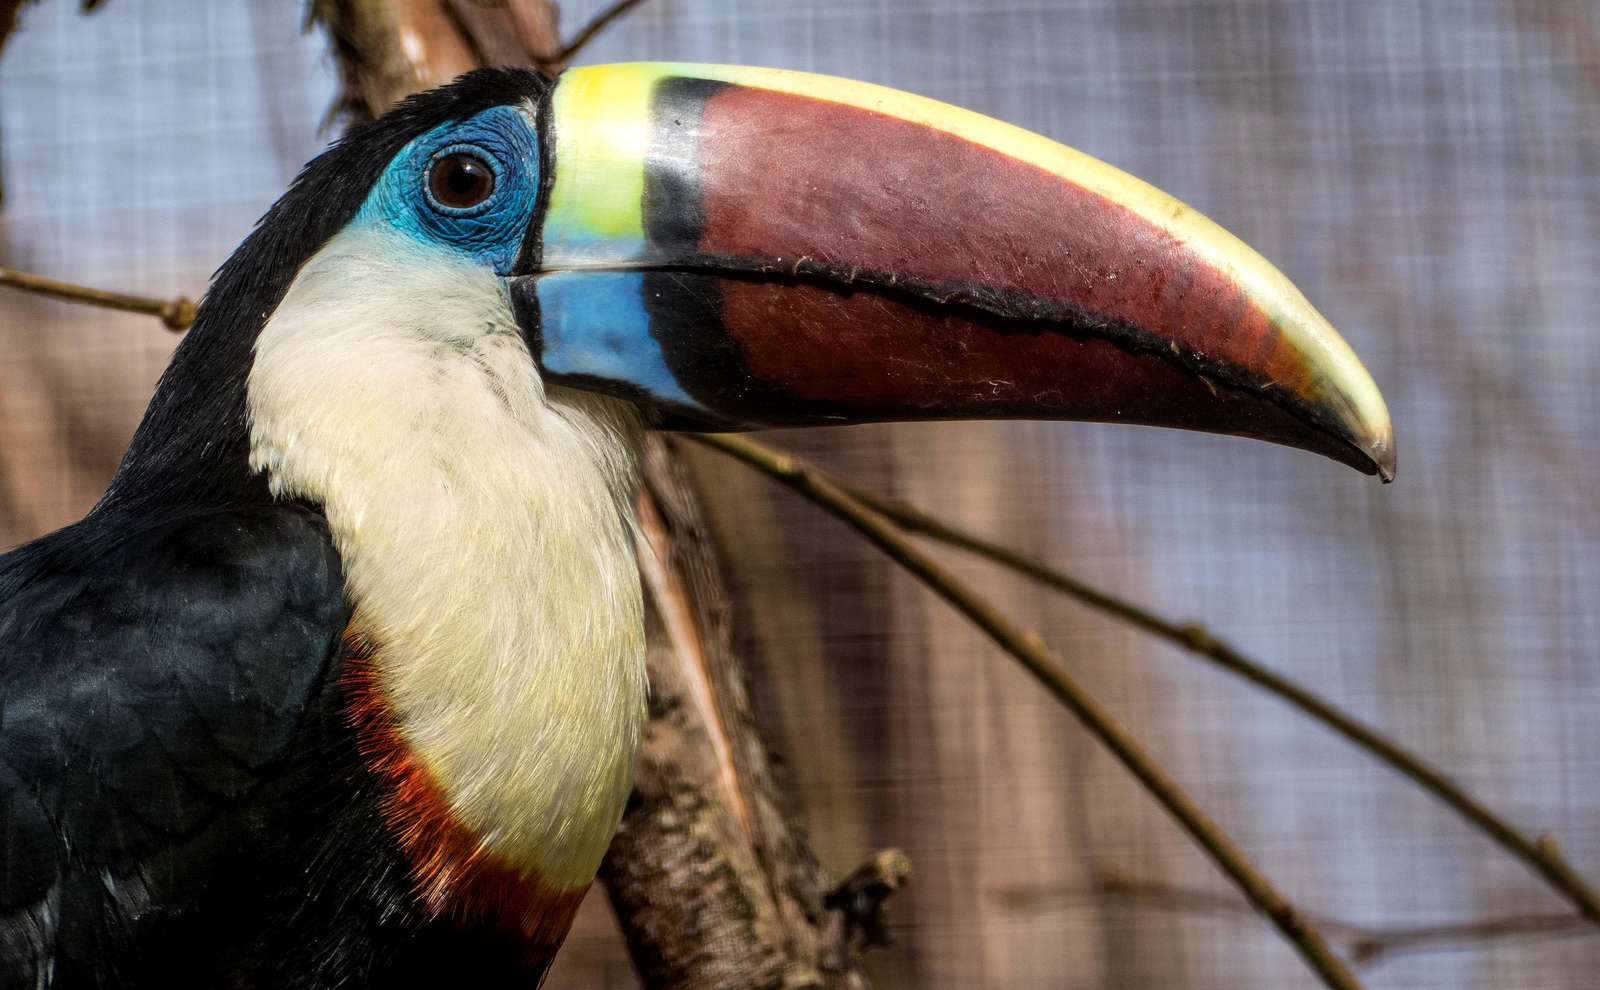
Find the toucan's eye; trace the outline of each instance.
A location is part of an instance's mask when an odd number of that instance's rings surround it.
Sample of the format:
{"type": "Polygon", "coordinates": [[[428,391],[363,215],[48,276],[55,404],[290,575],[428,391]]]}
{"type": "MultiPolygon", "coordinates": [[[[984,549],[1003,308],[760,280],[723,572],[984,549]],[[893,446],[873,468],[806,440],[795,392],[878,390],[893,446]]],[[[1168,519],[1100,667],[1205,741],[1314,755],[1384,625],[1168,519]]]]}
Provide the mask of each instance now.
{"type": "Polygon", "coordinates": [[[448,210],[468,210],[483,204],[494,192],[496,181],[495,171],[481,156],[470,152],[458,151],[437,158],[430,167],[428,186],[431,197],[438,205],[448,210]]]}

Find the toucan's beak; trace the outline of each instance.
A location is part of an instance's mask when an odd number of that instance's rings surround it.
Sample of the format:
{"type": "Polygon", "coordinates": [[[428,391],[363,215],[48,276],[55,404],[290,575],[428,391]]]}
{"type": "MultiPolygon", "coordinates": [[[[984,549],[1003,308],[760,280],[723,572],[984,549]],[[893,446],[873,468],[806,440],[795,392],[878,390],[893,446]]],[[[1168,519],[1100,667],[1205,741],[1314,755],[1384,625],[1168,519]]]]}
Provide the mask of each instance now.
{"type": "Polygon", "coordinates": [[[908,419],[1055,418],[1154,424],[1249,436],[1314,450],[1388,480],[1395,469],[1391,424],[1379,390],[1347,344],[1281,273],[1240,241],[1172,197],[1093,158],[989,118],[881,87],[788,71],[696,65],[634,64],[577,69],[562,75],[542,113],[547,177],[531,274],[513,280],[514,296],[544,372],[553,380],[633,397],[665,412],[667,425],[730,428],[908,419]]]}

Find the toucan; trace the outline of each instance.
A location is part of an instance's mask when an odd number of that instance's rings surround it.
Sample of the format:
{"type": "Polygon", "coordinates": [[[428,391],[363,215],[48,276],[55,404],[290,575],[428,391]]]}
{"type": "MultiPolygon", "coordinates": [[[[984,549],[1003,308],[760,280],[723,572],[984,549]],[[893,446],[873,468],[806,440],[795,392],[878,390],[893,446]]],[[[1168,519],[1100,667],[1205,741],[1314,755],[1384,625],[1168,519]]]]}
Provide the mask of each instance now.
{"type": "Polygon", "coordinates": [[[1309,449],[1389,480],[1395,465],[1390,419],[1376,385],[1346,343],[1279,270],[1189,206],[1089,156],[993,119],[886,88],[805,73],[742,67],[647,63],[578,68],[552,79],[530,69],[480,69],[355,128],[308,165],[216,274],[103,497],[81,521],[0,556],[0,987],[176,987],[536,986],[548,968],[620,822],[647,708],[643,611],[635,548],[636,453],[646,429],[720,430],[985,417],[1114,421],[1248,436],[1309,449]]]}

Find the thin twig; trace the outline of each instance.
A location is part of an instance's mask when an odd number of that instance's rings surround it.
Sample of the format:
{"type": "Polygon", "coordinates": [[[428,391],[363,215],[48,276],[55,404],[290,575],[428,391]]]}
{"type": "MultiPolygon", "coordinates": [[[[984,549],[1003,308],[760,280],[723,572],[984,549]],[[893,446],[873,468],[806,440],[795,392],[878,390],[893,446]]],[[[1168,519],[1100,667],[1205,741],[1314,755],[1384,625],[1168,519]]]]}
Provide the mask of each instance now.
{"type": "Polygon", "coordinates": [[[1484,806],[1438,769],[1295,682],[1249,658],[1197,624],[1179,624],[1010,549],[966,531],[903,502],[882,499],[835,481],[854,498],[906,529],[972,553],[1017,572],[1214,663],[1287,702],[1350,740],[1422,787],[1543,877],[1552,888],[1571,902],[1588,921],[1600,926],[1600,897],[1565,859],[1551,837],[1529,838],[1484,806]]]}
{"type": "Polygon", "coordinates": [[[1575,914],[1542,914],[1499,917],[1467,922],[1398,927],[1387,929],[1367,929],[1364,934],[1354,936],[1350,941],[1349,952],[1358,965],[1370,965],[1397,953],[1469,946],[1482,941],[1543,936],[1592,935],[1589,920],[1575,914]]]}
{"type": "Polygon", "coordinates": [[[591,19],[577,35],[547,60],[542,60],[541,64],[545,66],[565,66],[584,48],[612,23],[640,5],[645,0],[618,0],[591,19]]]}
{"type": "Polygon", "coordinates": [[[187,297],[165,300],[89,288],[29,273],[0,268],[0,286],[6,287],[67,301],[158,317],[172,332],[183,332],[194,322],[197,305],[187,297]]]}
{"type": "Polygon", "coordinates": [[[1331,951],[1322,935],[1260,872],[1218,824],[1214,823],[1100,702],[1081,687],[1036,635],[1017,628],[991,603],[915,546],[895,525],[801,461],[739,437],[720,435],[690,435],[689,439],[730,456],[800,492],[842,520],[925,583],[1019,661],[1098,738],[1194,838],[1257,909],[1267,916],[1327,986],[1344,990],[1361,987],[1354,975],[1331,951]]]}
{"type": "MultiPolygon", "coordinates": [[[[1583,934],[1593,935],[1588,921],[1578,914],[1519,914],[1435,924],[1382,927],[1358,924],[1334,918],[1320,917],[1315,921],[1331,938],[1346,944],[1349,955],[1359,965],[1373,964],[1393,954],[1410,951],[1428,951],[1491,940],[1583,934]]],[[[1222,915],[1253,914],[1249,905],[1230,892],[1196,889],[1156,882],[1144,882],[1106,873],[1085,894],[1119,899],[1158,909],[1222,915]]],[[[1027,901],[1037,902],[1036,895],[1025,894],[1027,901]]]]}

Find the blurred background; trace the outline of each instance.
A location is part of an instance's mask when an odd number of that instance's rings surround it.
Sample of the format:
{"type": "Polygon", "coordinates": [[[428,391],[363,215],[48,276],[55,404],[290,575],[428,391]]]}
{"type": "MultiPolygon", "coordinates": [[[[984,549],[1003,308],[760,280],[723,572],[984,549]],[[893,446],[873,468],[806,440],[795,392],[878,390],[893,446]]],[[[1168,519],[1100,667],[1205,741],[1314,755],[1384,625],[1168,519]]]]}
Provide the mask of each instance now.
{"type": "MultiPolygon", "coordinates": [[[[1023,125],[1123,167],[1197,207],[1278,263],[1347,337],[1385,390],[1398,431],[1400,479],[1389,487],[1313,456],[1241,440],[1123,427],[1011,424],[922,425],[769,436],[876,491],[904,497],[1168,614],[1206,625],[1427,756],[1527,832],[1554,834],[1577,869],[1600,877],[1600,399],[1600,12],[1584,0],[651,0],[586,49],[580,62],[663,59],[763,64],[847,75],[925,94],[1023,125]]],[[[766,482],[714,461],[703,472],[766,722],[822,860],[840,874],[885,845],[908,850],[916,879],[891,905],[896,947],[870,957],[880,987],[1278,988],[1315,985],[1295,955],[1259,918],[1203,903],[1108,892],[1107,881],[1228,893],[1207,860],[1119,767],[1011,662],[841,526],[766,482]]],[[[252,223],[327,139],[336,68],[296,2],[113,0],[87,18],[66,0],[30,6],[0,61],[0,265],[149,295],[195,294],[252,223]]],[[[1002,573],[953,557],[951,562],[1049,640],[1303,908],[1316,916],[1380,930],[1565,910],[1565,902],[1430,798],[1289,708],[1177,652],[1002,573]]],[[[156,321],[0,293],[0,547],[76,520],[100,494],[176,341],[156,321]]],[[[1462,941],[1385,954],[1359,970],[1371,988],[1592,988],[1600,938],[1590,935],[1462,941]]],[[[637,985],[601,896],[593,896],[549,986],[611,988],[637,985]]],[[[604,4],[567,0],[563,20],[571,31],[604,4]]]]}

